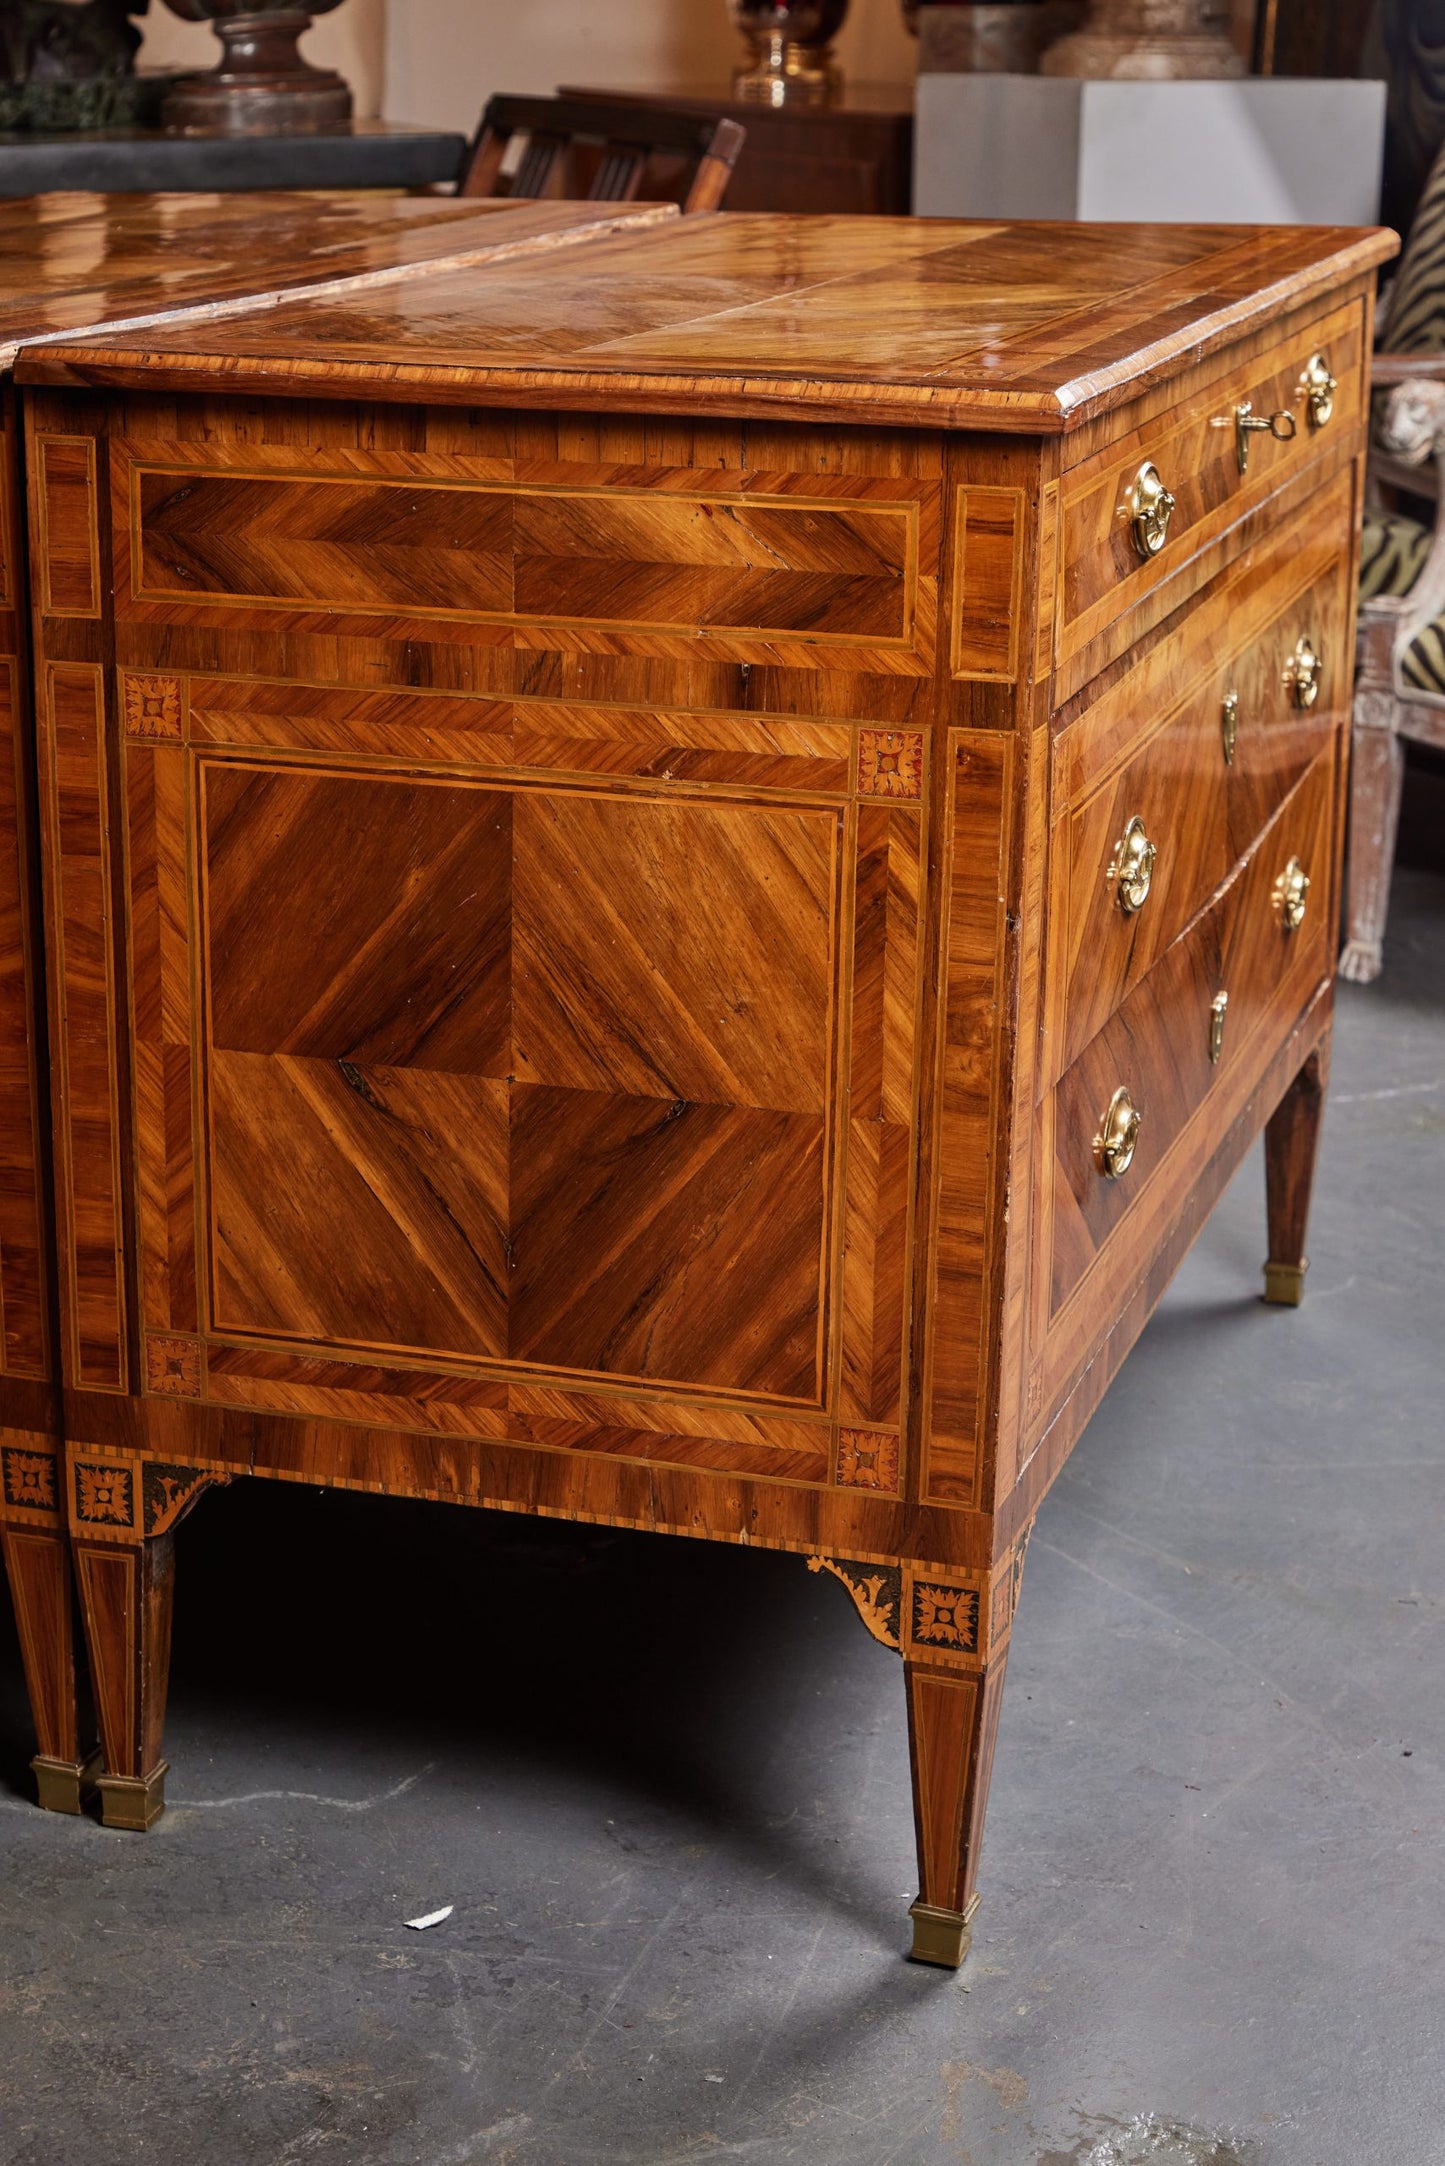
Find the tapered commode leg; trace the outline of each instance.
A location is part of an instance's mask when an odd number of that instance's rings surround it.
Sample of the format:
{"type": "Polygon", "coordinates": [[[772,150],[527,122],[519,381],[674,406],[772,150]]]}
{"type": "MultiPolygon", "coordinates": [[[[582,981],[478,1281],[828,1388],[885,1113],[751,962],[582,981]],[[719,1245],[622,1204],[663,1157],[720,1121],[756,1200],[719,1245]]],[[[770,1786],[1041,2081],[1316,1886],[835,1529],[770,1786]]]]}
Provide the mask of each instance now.
{"type": "Polygon", "coordinates": [[[975,1884],[1006,1663],[1006,1649],[977,1674],[930,1667],[926,1661],[908,1659],[905,1664],[921,1893],[912,1907],[913,1959],[956,1969],[968,1954],[977,1899],[975,1884]]]}
{"type": "Polygon", "coordinates": [[[93,1541],[79,1535],[74,1544],[75,1565],[103,1750],[103,1771],[99,1780],[103,1822],[108,1826],[145,1832],[163,1813],[166,1764],[161,1755],[169,1664],[173,1576],[173,1535],[169,1532],[135,1543],[93,1541]]]}
{"type": "Polygon", "coordinates": [[[1305,1243],[1327,1079],[1328,1039],[1308,1058],[1266,1127],[1265,1142],[1269,1259],[1265,1266],[1265,1302],[1296,1307],[1301,1302],[1307,1265],[1305,1243]]]}
{"type": "Polygon", "coordinates": [[[14,1608],[38,1748],[32,1763],[40,1806],[55,1811],[78,1815],[85,1792],[94,1785],[99,1755],[82,1739],[78,1723],[71,1581],[68,1545],[63,1527],[0,1523],[0,1544],[14,1608]]]}

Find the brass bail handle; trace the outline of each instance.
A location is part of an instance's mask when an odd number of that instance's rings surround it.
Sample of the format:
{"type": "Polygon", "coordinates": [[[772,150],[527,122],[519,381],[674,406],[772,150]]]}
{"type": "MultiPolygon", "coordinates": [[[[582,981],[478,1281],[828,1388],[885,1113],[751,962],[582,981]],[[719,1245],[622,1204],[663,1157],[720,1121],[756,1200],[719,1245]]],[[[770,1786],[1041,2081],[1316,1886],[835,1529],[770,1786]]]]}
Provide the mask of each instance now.
{"type": "Polygon", "coordinates": [[[1143,820],[1136,815],[1128,820],[1123,835],[1117,843],[1106,876],[1114,887],[1117,906],[1128,917],[1140,911],[1147,900],[1157,862],[1157,846],[1149,839],[1143,820]]]}
{"type": "Polygon", "coordinates": [[[1293,441],[1297,434],[1296,416],[1291,409],[1281,409],[1268,416],[1255,416],[1251,401],[1247,400],[1235,405],[1234,414],[1238,471],[1243,476],[1248,470],[1251,433],[1266,433],[1277,441],[1286,442],[1293,441]]]}
{"type": "Polygon", "coordinates": [[[1120,1086],[1114,1093],[1105,1112],[1093,1145],[1096,1167],[1103,1178],[1112,1181],[1121,1178],[1128,1170],[1134,1157],[1143,1118],[1126,1087],[1120,1086]]]}
{"type": "Polygon", "coordinates": [[[1131,487],[1127,502],[1134,545],[1139,556],[1147,562],[1162,550],[1168,538],[1169,525],[1177,503],[1153,462],[1147,460],[1140,468],[1131,487]]]}
{"type": "Polygon", "coordinates": [[[1331,371],[1327,357],[1322,352],[1316,352],[1306,365],[1300,384],[1300,390],[1306,402],[1309,421],[1312,428],[1324,428],[1332,418],[1338,383],[1331,371]]]}
{"type": "Polygon", "coordinates": [[[1313,708],[1318,700],[1324,669],[1323,657],[1308,636],[1302,636],[1287,660],[1284,672],[1284,681],[1295,707],[1306,710],[1313,708]]]}
{"type": "Polygon", "coordinates": [[[1273,898],[1285,932],[1296,931],[1305,919],[1311,880],[1297,856],[1292,856],[1274,883],[1273,898]]]}

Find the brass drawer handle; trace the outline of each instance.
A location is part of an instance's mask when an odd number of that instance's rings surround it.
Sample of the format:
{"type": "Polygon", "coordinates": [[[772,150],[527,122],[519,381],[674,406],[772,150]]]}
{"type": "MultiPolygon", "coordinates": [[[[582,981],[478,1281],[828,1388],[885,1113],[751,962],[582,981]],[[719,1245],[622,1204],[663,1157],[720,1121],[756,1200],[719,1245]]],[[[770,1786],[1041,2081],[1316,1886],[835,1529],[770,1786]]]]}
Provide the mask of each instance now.
{"type": "Polygon", "coordinates": [[[1228,766],[1233,766],[1236,751],[1239,722],[1240,700],[1238,691],[1230,691],[1224,698],[1222,704],[1221,728],[1224,763],[1228,766]]]}
{"type": "Polygon", "coordinates": [[[1316,705],[1323,677],[1324,661],[1308,636],[1300,639],[1285,665],[1284,680],[1296,707],[1308,710],[1316,705]]]}
{"type": "Polygon", "coordinates": [[[1306,402],[1311,427],[1316,429],[1325,427],[1332,417],[1338,384],[1330,369],[1327,356],[1317,351],[1306,365],[1300,384],[1300,390],[1306,402]]]}
{"type": "Polygon", "coordinates": [[[1134,1104],[1127,1088],[1122,1086],[1113,1094],[1093,1144],[1095,1162],[1100,1175],[1111,1181],[1119,1179],[1128,1171],[1134,1156],[1142,1121],[1142,1114],[1134,1104]]]}
{"type": "Polygon", "coordinates": [[[1128,820],[1123,835],[1117,844],[1106,877],[1114,886],[1117,905],[1125,916],[1133,915],[1142,909],[1148,897],[1157,860],[1157,847],[1148,837],[1143,820],[1136,815],[1128,820]]]}
{"type": "Polygon", "coordinates": [[[1297,857],[1291,857],[1274,884],[1273,899],[1286,933],[1298,929],[1306,915],[1307,899],[1311,881],[1297,857]]]}
{"type": "Polygon", "coordinates": [[[1224,1033],[1229,997],[1227,991],[1220,991],[1211,1002],[1209,1038],[1209,1057],[1211,1065],[1217,1065],[1222,1057],[1224,1033]]]}
{"type": "Polygon", "coordinates": [[[1267,417],[1254,415],[1251,400],[1235,405],[1234,414],[1238,471],[1243,476],[1248,470],[1251,432],[1266,432],[1279,442],[1291,442],[1297,434],[1296,417],[1291,409],[1281,409],[1267,417]]]}
{"type": "Polygon", "coordinates": [[[1128,502],[1134,545],[1140,557],[1147,562],[1162,550],[1167,540],[1170,521],[1177,504],[1154,464],[1146,461],[1138,471],[1130,492],[1128,502]]]}

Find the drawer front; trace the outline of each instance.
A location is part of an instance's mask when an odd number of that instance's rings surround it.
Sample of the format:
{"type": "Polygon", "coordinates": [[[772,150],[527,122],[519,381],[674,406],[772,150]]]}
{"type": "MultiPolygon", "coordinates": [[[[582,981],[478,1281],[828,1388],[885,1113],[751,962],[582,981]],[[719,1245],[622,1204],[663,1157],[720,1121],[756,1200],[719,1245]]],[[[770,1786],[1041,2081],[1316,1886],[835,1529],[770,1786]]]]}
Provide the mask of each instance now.
{"type": "Polygon", "coordinates": [[[1209,380],[1151,422],[1130,426],[1079,465],[1065,481],[1059,659],[1075,654],[1120,617],[1170,582],[1210,543],[1259,503],[1355,433],[1364,409],[1364,316],[1355,302],[1293,333],[1265,353],[1209,380]],[[1336,385],[1325,406],[1310,396],[1309,370],[1318,355],[1336,385]],[[1287,441],[1263,429],[1239,435],[1238,421],[1272,419],[1287,441]],[[1168,491],[1168,517],[1149,509],[1157,486],[1168,491]]]}
{"type": "MultiPolygon", "coordinates": [[[[1140,983],[1058,1084],[1052,1109],[1054,1202],[1051,1250],[1051,1309],[1057,1313],[1106,1251],[1119,1255],[1119,1287],[1132,1284],[1129,1222],[1162,1183],[1171,1191],[1189,1182],[1216,1138],[1213,1124],[1201,1119],[1187,1164],[1177,1164],[1176,1148],[1215,1090],[1258,1068],[1277,1037],[1290,1026],[1330,967],[1335,756],[1327,750],[1266,830],[1245,866],[1140,983]],[[1131,1161],[1111,1179],[1096,1140],[1106,1134],[1109,1110],[1122,1090],[1141,1118],[1131,1161]],[[1299,922],[1291,924],[1285,878],[1295,866],[1309,882],[1299,922]],[[1217,1023],[1215,1004],[1223,995],[1226,1004],[1217,1023]]],[[[1153,1244],[1144,1240],[1141,1263],[1153,1244]]]]}
{"type": "Polygon", "coordinates": [[[1090,745],[1091,711],[1075,725],[1076,741],[1061,740],[1056,755],[1057,795],[1070,807],[1057,826],[1055,879],[1057,941],[1050,940],[1061,1023],[1055,1034],[1050,1074],[1068,1066],[1187,926],[1253,844],[1346,715],[1349,694],[1348,641],[1352,560],[1348,542],[1349,476],[1300,522],[1277,537],[1271,557],[1257,569],[1251,564],[1218,602],[1207,600],[1115,688],[1090,745]],[[1262,630],[1252,629],[1261,607],[1270,614],[1262,630]],[[1241,619],[1238,645],[1231,651],[1230,629],[1241,619]],[[1171,710],[1165,704],[1181,685],[1188,688],[1171,710]],[[1070,790],[1070,775],[1082,772],[1081,793],[1070,790]],[[1160,721],[1148,712],[1154,702],[1166,708],[1160,721]],[[1301,588],[1322,558],[1327,568],[1301,588]]]}

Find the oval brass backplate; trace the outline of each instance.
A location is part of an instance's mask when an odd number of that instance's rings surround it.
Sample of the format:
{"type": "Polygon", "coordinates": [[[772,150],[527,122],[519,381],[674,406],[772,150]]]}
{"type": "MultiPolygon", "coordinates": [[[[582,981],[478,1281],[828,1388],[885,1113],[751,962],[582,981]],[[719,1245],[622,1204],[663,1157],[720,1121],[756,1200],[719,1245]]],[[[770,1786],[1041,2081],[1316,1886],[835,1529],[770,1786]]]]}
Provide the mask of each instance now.
{"type": "Polygon", "coordinates": [[[1115,1092],[1104,1115],[1093,1145],[1096,1167],[1105,1180],[1117,1180],[1127,1172],[1133,1160],[1142,1123],[1142,1115],[1135,1105],[1127,1088],[1120,1086],[1115,1092]]]}
{"type": "Polygon", "coordinates": [[[1283,679],[1296,707],[1309,710],[1316,704],[1320,691],[1324,666],[1323,659],[1307,636],[1302,636],[1286,662],[1283,679]]]}
{"type": "Polygon", "coordinates": [[[1157,860],[1157,846],[1149,839],[1142,818],[1133,815],[1127,823],[1123,835],[1115,846],[1113,858],[1108,868],[1107,878],[1114,887],[1117,906],[1126,916],[1136,914],[1147,901],[1157,860]]]}
{"type": "Polygon", "coordinates": [[[1284,928],[1288,933],[1296,930],[1304,920],[1311,881],[1297,857],[1292,856],[1274,883],[1273,898],[1284,928]]]}
{"type": "Polygon", "coordinates": [[[1306,365],[1300,384],[1300,392],[1306,403],[1311,428],[1323,428],[1332,418],[1338,384],[1330,369],[1327,356],[1317,351],[1306,365]]]}
{"type": "Polygon", "coordinates": [[[1139,556],[1146,561],[1159,554],[1167,541],[1169,525],[1175,508],[1175,500],[1154,464],[1146,460],[1137,473],[1128,498],[1132,537],[1139,556]]]}

